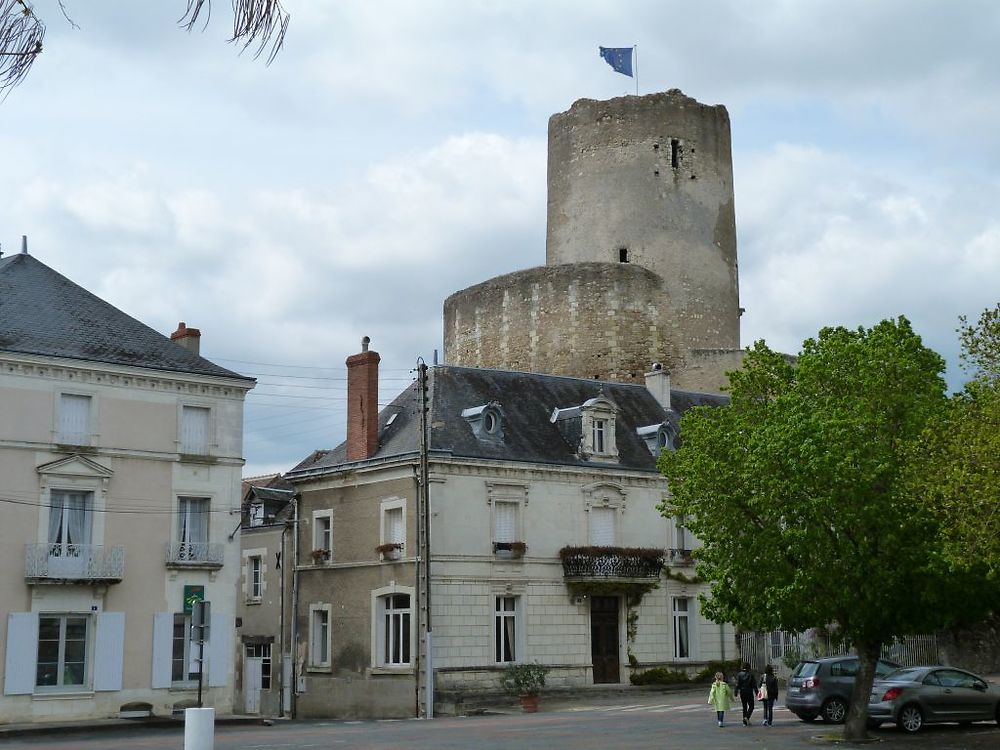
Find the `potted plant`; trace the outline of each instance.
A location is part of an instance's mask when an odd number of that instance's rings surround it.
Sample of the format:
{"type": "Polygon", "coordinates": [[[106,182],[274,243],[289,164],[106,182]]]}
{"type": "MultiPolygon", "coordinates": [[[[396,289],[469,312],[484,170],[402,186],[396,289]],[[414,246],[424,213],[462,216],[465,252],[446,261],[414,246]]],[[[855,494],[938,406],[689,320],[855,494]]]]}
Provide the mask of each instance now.
{"type": "Polygon", "coordinates": [[[545,686],[545,677],[550,669],[537,663],[508,664],[501,677],[500,683],[503,690],[510,695],[515,695],[519,698],[524,712],[536,712],[538,707],[540,689],[545,686]]]}
{"type": "Polygon", "coordinates": [[[383,560],[397,560],[403,547],[402,543],[394,542],[379,544],[376,548],[376,552],[379,553],[383,560]]]}
{"type": "Polygon", "coordinates": [[[311,553],[312,558],[314,564],[320,564],[324,561],[329,560],[330,556],[330,550],[326,549],[314,549],[311,553]]]}
{"type": "Polygon", "coordinates": [[[514,559],[519,559],[524,556],[526,549],[526,543],[519,541],[511,542],[494,542],[493,546],[494,552],[499,558],[514,559]]]}

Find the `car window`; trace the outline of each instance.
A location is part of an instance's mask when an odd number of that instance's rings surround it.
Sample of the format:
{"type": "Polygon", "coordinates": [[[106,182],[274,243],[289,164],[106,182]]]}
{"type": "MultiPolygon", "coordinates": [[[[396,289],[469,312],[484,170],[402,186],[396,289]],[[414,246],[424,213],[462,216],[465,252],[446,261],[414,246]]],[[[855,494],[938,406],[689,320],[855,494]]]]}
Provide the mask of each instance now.
{"type": "Polygon", "coordinates": [[[954,687],[971,689],[975,687],[976,678],[969,674],[955,670],[940,670],[936,672],[941,685],[948,687],[954,687]]]}
{"type": "Polygon", "coordinates": [[[792,676],[795,677],[810,677],[815,675],[819,668],[819,662],[800,662],[797,666],[792,676]]]}
{"type": "Polygon", "coordinates": [[[931,685],[940,686],[941,684],[937,673],[931,671],[923,680],[923,684],[927,685],[931,685]]]}
{"type": "Polygon", "coordinates": [[[883,677],[901,668],[900,665],[879,659],[876,665],[876,676],[883,677]]]}
{"type": "Polygon", "coordinates": [[[858,659],[852,659],[832,663],[830,666],[830,672],[831,676],[850,677],[855,677],[858,670],[858,659]]]}
{"type": "Polygon", "coordinates": [[[888,681],[920,681],[920,669],[904,668],[892,672],[884,678],[888,681]]]}

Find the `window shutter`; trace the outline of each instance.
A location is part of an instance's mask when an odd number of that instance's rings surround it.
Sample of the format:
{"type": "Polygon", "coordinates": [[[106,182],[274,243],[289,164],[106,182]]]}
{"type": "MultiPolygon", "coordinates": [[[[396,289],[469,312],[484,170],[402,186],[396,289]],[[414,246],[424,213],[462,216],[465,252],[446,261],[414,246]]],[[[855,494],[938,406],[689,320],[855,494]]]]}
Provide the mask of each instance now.
{"type": "Polygon", "coordinates": [[[387,541],[390,543],[396,543],[403,544],[405,541],[405,531],[402,508],[392,508],[386,512],[386,528],[387,541]]]}
{"type": "Polygon", "coordinates": [[[88,396],[68,394],[62,394],[60,398],[59,411],[58,440],[63,443],[75,445],[82,445],[89,442],[90,426],[90,410],[91,398],[88,396]]]}
{"type": "Polygon", "coordinates": [[[116,612],[98,614],[95,642],[93,668],[94,691],[117,691],[122,689],[123,655],[125,632],[125,613],[116,612]]]}
{"type": "Polygon", "coordinates": [[[501,502],[499,501],[494,504],[494,541],[504,543],[519,541],[517,538],[517,503],[509,502],[501,502]]]}
{"type": "Polygon", "coordinates": [[[8,616],[4,686],[4,695],[32,694],[34,688],[38,647],[38,613],[30,612],[26,613],[12,612],[8,616]]]}
{"type": "Polygon", "coordinates": [[[172,680],[172,669],[173,629],[174,617],[173,613],[156,612],[154,616],[153,626],[152,671],[152,688],[170,688],[172,680]]]}
{"type": "Polygon", "coordinates": [[[213,612],[211,616],[210,637],[206,646],[208,681],[209,687],[225,687],[229,684],[229,675],[232,670],[232,649],[233,621],[231,616],[221,613],[213,612]]]}
{"type": "Polygon", "coordinates": [[[209,443],[208,437],[209,431],[209,408],[185,406],[182,409],[181,439],[182,453],[205,455],[209,453],[208,447],[209,443]]]}
{"type": "Polygon", "coordinates": [[[590,544],[596,546],[613,546],[615,543],[614,524],[615,520],[615,509],[611,508],[595,508],[590,509],[590,544]]]}

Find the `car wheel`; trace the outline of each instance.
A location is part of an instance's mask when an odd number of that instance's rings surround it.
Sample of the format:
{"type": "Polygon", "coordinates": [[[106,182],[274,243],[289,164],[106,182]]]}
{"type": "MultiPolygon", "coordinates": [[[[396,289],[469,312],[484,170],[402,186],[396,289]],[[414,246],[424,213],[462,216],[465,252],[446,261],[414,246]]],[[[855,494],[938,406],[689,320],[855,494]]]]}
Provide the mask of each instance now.
{"type": "Polygon", "coordinates": [[[837,724],[845,722],[847,711],[847,705],[841,698],[830,698],[824,705],[822,709],[822,715],[825,722],[837,724]]]}
{"type": "Polygon", "coordinates": [[[908,733],[914,733],[920,730],[923,724],[923,717],[920,708],[913,704],[902,707],[899,713],[897,720],[897,726],[902,730],[908,733]]]}

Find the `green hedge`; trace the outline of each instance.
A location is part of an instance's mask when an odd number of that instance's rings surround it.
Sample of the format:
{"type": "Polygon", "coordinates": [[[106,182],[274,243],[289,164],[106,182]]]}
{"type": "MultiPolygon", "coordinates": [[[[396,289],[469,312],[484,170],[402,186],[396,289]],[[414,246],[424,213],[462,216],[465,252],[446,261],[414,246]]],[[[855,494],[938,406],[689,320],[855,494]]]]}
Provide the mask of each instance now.
{"type": "Polygon", "coordinates": [[[689,682],[689,678],[685,672],[661,667],[657,667],[638,674],[631,675],[630,679],[633,685],[663,685],[685,683],[689,682]]]}

